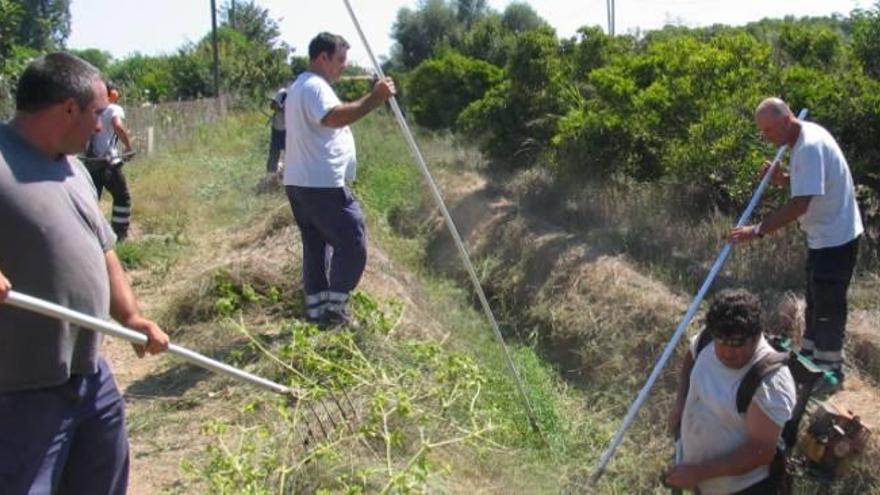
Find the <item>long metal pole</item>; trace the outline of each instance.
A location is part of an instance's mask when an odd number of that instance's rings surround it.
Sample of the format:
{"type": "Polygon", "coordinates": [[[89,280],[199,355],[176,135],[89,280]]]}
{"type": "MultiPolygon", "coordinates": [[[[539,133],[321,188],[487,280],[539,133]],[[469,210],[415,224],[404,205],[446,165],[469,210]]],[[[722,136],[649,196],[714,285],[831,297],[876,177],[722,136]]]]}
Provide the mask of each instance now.
{"type": "Polygon", "coordinates": [[[217,17],[216,0],[210,0],[211,10],[212,34],[213,66],[213,75],[215,95],[216,97],[220,97],[219,66],[219,56],[217,30],[217,17]]]}
{"type": "MultiPolygon", "coordinates": [[[[610,445],[601,457],[598,464],[591,477],[591,483],[595,484],[602,475],[642,406],[668,360],[674,351],[676,346],[699,307],[709,288],[725,262],[731,250],[731,243],[727,241],[681,322],[666,346],[647,381],[628,411],[621,426],[615,435],[610,445]]],[[[774,159],[753,195],[750,202],[739,219],[737,226],[745,225],[768,185],[769,180],[787,148],[784,144],[778,150],[774,159]]],[[[807,109],[803,109],[797,117],[802,120],[807,116],[807,109]]]]}
{"type": "MultiPolygon", "coordinates": [[[[507,347],[472,264],[470,258],[439,190],[428,168],[425,160],[401,111],[396,98],[392,96],[390,102],[392,110],[408,144],[410,149],[417,161],[421,172],[440,210],[468,273],[486,316],[501,347],[509,370],[514,379],[518,391],[520,395],[532,426],[535,431],[540,431],[536,418],[520,377],[514,365],[507,347]]],[[[366,49],[378,76],[384,78],[384,73],[374,55],[370,45],[350,4],[349,0],[343,0],[358,33],[366,49]]]]}
{"type": "Polygon", "coordinates": [[[612,23],[611,16],[612,18],[611,9],[612,9],[611,4],[611,0],[606,0],[606,6],[607,28],[607,33],[609,36],[613,36],[612,29],[612,23]]]}
{"type": "MultiPolygon", "coordinates": [[[[106,321],[74,311],[60,305],[14,291],[10,291],[6,303],[12,306],[31,311],[49,317],[57,319],[104,334],[120,338],[136,344],[147,344],[147,337],[142,333],[131,330],[114,323],[106,321]]],[[[182,347],[171,344],[166,352],[180,357],[192,364],[218,373],[230,376],[244,382],[252,384],[276,393],[295,398],[299,398],[299,393],[291,388],[246,372],[182,347]]]]}

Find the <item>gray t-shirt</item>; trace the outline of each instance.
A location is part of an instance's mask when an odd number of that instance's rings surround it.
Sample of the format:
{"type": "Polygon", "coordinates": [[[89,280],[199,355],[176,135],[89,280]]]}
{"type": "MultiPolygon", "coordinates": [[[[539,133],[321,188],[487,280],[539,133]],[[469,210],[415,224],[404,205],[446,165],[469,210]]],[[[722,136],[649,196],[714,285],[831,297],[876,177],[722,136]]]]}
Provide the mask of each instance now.
{"type": "MultiPolygon", "coordinates": [[[[0,123],[0,269],[13,285],[14,290],[59,304],[104,320],[109,317],[110,292],[105,253],[113,248],[115,236],[99,208],[95,189],[84,166],[72,156],[49,160],[20,137],[9,125],[0,123]]],[[[94,374],[97,370],[100,335],[57,320],[5,305],[0,305],[0,393],[54,386],[66,382],[72,374],[94,374]]]]}

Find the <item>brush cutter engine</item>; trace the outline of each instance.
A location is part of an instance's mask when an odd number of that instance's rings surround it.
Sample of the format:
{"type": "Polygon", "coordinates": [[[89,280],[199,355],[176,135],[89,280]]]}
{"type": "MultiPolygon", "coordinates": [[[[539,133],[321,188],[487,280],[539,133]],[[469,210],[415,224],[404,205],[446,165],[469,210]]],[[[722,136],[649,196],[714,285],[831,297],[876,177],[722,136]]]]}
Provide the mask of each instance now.
{"type": "Polygon", "coordinates": [[[842,411],[832,404],[822,402],[813,414],[811,424],[803,434],[799,444],[806,461],[806,470],[808,475],[826,483],[830,483],[843,474],[854,458],[865,451],[871,432],[851,411],[842,411]]]}

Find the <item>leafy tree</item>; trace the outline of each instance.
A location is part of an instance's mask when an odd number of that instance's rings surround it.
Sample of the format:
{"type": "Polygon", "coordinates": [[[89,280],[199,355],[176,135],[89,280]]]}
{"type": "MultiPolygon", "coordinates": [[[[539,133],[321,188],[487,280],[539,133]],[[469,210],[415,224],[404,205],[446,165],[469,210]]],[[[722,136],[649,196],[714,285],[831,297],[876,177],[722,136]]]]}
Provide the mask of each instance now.
{"type": "Polygon", "coordinates": [[[25,12],[19,23],[16,44],[23,45],[41,51],[45,51],[62,48],[70,33],[70,0],[11,0],[11,4],[18,4],[25,12]]]}
{"type": "Polygon", "coordinates": [[[795,63],[827,70],[832,69],[834,65],[840,62],[843,48],[843,40],[840,34],[828,28],[811,28],[798,24],[788,24],[783,26],[779,34],[778,43],[779,49],[789,58],[785,62],[790,65],[795,63]]]}
{"type": "Polygon", "coordinates": [[[718,192],[718,200],[737,195],[747,177],[740,164],[750,162],[761,146],[751,126],[751,109],[770,88],[771,61],[769,48],[742,32],[725,32],[704,42],[696,35],[663,36],[648,44],[643,52],[613,58],[610,64],[589,72],[588,81],[595,93],[580,106],[573,108],[560,123],[559,132],[553,139],[561,170],[570,174],[585,176],[601,176],[618,173],[642,179],[653,179],[670,175],[680,180],[703,185],[707,191],[718,192]]]}
{"type": "Polygon", "coordinates": [[[528,3],[516,1],[509,4],[505,9],[502,16],[502,23],[505,28],[515,34],[522,34],[545,26],[549,26],[547,22],[539,16],[535,10],[528,3]]]}
{"type": "Polygon", "coordinates": [[[483,17],[488,13],[487,3],[486,0],[455,0],[456,19],[464,25],[465,29],[469,29],[472,25],[483,17]]]}
{"type": "Polygon", "coordinates": [[[309,66],[309,60],[307,56],[295,56],[290,58],[291,74],[295,76],[307,70],[309,66]]]}
{"type": "Polygon", "coordinates": [[[445,0],[420,0],[419,7],[416,11],[406,8],[400,9],[392,29],[392,37],[396,42],[392,49],[392,57],[399,66],[406,69],[412,69],[424,60],[431,57],[437,48],[443,44],[454,45],[459,36],[459,25],[457,21],[458,12],[445,0]]]}
{"type": "Polygon", "coordinates": [[[486,62],[470,58],[451,50],[447,50],[435,58],[426,60],[410,73],[406,81],[407,93],[411,95],[408,101],[408,106],[416,122],[421,125],[433,129],[449,128],[454,124],[460,112],[472,102],[482,98],[488,89],[500,82],[503,70],[486,62]]]}
{"type": "Polygon", "coordinates": [[[865,11],[859,9],[853,13],[852,47],[856,55],[863,65],[865,73],[876,79],[880,79],[880,0],[875,5],[874,9],[865,11]]]}
{"type": "Polygon", "coordinates": [[[244,35],[246,39],[259,44],[269,46],[279,45],[280,29],[276,20],[272,18],[268,9],[259,6],[252,0],[248,1],[232,0],[221,7],[221,16],[222,24],[227,26],[244,35]],[[231,17],[234,9],[234,19],[231,17]]]}
{"type": "Polygon", "coordinates": [[[471,135],[479,139],[490,156],[511,168],[529,165],[544,152],[556,128],[557,120],[563,112],[565,95],[570,94],[565,84],[559,43],[552,28],[543,27],[526,33],[517,39],[506,68],[507,79],[491,88],[483,98],[471,104],[460,114],[458,124],[471,135]]]}
{"type": "Polygon", "coordinates": [[[9,0],[0,0],[0,75],[4,72],[6,63],[11,57],[16,45],[18,29],[24,15],[24,10],[19,3],[9,0]]]}
{"type": "Polygon", "coordinates": [[[477,21],[462,37],[458,49],[461,53],[471,58],[479,59],[500,67],[505,66],[516,42],[515,35],[504,26],[502,18],[499,14],[492,13],[477,21]]]}
{"type": "Polygon", "coordinates": [[[112,62],[113,57],[109,52],[93,48],[88,49],[74,50],[70,50],[70,52],[87,61],[103,72],[105,72],[112,62]]]}
{"type": "MultiPolygon", "coordinates": [[[[242,33],[227,26],[218,29],[218,44],[220,55],[220,76],[224,91],[232,93],[252,101],[262,100],[267,93],[277,88],[291,77],[291,69],[288,62],[289,50],[286,46],[276,48],[246,37],[242,33]]],[[[183,48],[172,61],[172,69],[178,98],[195,98],[212,94],[213,82],[212,70],[213,62],[212,40],[210,35],[206,35],[198,44],[183,48]]]]}
{"type": "Polygon", "coordinates": [[[136,53],[120,61],[112,63],[105,72],[108,78],[120,85],[124,94],[129,101],[147,101],[155,103],[176,98],[175,77],[172,73],[174,69],[172,62],[173,56],[165,56],[151,57],[136,53]]]}
{"type": "Polygon", "coordinates": [[[613,37],[608,35],[600,28],[596,26],[585,26],[578,29],[576,37],[570,42],[574,45],[570,49],[572,53],[572,77],[577,80],[584,78],[594,69],[607,65],[613,56],[623,54],[632,49],[624,44],[629,40],[624,37],[613,37]]]}

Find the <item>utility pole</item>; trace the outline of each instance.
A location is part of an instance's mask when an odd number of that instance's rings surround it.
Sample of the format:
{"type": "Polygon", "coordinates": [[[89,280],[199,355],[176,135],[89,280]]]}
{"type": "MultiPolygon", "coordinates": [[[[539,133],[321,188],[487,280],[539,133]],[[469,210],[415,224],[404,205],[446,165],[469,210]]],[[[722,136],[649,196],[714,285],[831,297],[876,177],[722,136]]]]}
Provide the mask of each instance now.
{"type": "Polygon", "coordinates": [[[230,4],[229,17],[229,24],[234,30],[236,27],[236,0],[231,0],[230,4]]]}
{"type": "Polygon", "coordinates": [[[217,31],[217,17],[216,0],[210,0],[211,9],[212,29],[213,60],[213,73],[215,96],[220,97],[219,65],[219,57],[217,31]]]}
{"type": "Polygon", "coordinates": [[[606,0],[607,18],[608,26],[607,31],[610,36],[615,36],[615,0],[606,0]]]}

